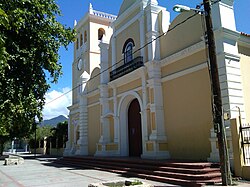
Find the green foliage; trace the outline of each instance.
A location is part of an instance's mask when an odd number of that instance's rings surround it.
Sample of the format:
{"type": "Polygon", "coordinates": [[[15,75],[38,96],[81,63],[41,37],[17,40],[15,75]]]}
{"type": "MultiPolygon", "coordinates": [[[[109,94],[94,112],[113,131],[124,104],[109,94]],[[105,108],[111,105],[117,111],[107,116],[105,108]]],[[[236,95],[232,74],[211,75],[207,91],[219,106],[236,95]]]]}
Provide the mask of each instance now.
{"type": "MultiPolygon", "coordinates": [[[[36,139],[38,140],[42,140],[46,137],[48,137],[52,136],[53,132],[52,134],[52,127],[50,126],[46,126],[40,127],[38,126],[36,130],[36,139]]],[[[35,139],[35,133],[34,131],[31,135],[30,133],[30,139],[35,139]]]]}
{"type": "Polygon", "coordinates": [[[56,128],[51,129],[53,130],[53,135],[55,136],[59,136],[57,137],[61,136],[65,136],[67,135],[68,127],[68,121],[63,121],[65,122],[61,122],[57,124],[56,128]]]}
{"type": "Polygon", "coordinates": [[[67,141],[68,129],[68,121],[63,121],[65,122],[61,122],[57,124],[57,127],[52,129],[53,134],[52,136],[52,140],[57,141],[57,145],[54,147],[63,147],[63,146],[66,142],[67,141]]]}
{"type": "MultiPolygon", "coordinates": [[[[36,141],[39,142],[43,141],[46,136],[48,140],[52,142],[52,147],[55,148],[62,148],[64,144],[65,144],[67,140],[68,130],[68,123],[66,120],[65,122],[61,122],[57,124],[57,126],[53,128],[50,126],[37,127],[36,130],[36,141]]],[[[30,134],[29,141],[30,146],[33,148],[35,147],[35,127],[32,134],[30,134]]]]}
{"type": "Polygon", "coordinates": [[[58,62],[59,58],[58,51],[61,46],[67,47],[68,44],[74,40],[74,33],[71,29],[64,26],[57,21],[56,17],[60,15],[60,11],[54,0],[0,0],[0,91],[0,127],[2,127],[0,133],[7,133],[10,137],[24,137],[33,129],[31,128],[36,116],[41,122],[42,118],[42,110],[45,103],[45,93],[48,91],[50,83],[56,83],[61,73],[61,64],[58,62]],[[45,77],[47,73],[50,77],[45,77]]]}

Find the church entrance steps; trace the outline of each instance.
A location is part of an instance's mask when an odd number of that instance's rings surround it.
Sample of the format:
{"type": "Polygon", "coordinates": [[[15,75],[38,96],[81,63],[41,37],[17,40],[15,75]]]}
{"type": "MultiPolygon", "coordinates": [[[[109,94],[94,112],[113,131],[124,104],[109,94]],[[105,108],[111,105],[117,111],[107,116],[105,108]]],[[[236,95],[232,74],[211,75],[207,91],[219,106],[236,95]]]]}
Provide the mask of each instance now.
{"type": "Polygon", "coordinates": [[[206,162],[190,162],[184,161],[164,160],[150,160],[135,158],[128,157],[124,158],[118,158],[96,157],[64,157],[56,161],[56,162],[64,165],[68,165],[85,169],[93,169],[111,172],[116,173],[123,175],[141,178],[156,181],[179,185],[186,186],[202,186],[206,184],[213,184],[221,182],[221,176],[220,172],[219,165],[217,164],[206,162]]]}

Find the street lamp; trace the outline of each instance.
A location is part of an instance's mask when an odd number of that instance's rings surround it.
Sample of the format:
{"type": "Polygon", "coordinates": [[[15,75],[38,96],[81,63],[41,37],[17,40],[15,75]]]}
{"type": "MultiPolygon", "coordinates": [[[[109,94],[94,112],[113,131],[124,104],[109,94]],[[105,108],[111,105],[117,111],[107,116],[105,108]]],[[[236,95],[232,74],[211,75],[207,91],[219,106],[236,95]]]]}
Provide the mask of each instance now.
{"type": "Polygon", "coordinates": [[[212,22],[211,15],[211,4],[210,0],[203,0],[204,10],[204,11],[200,10],[200,6],[199,6],[195,9],[190,8],[186,6],[180,5],[175,5],[173,8],[174,11],[179,12],[194,11],[198,13],[201,12],[205,17],[207,33],[207,39],[209,55],[210,71],[212,88],[213,100],[213,116],[214,130],[215,128],[217,134],[219,151],[221,170],[222,181],[223,185],[231,185],[232,181],[230,169],[229,155],[228,154],[224,122],[222,118],[222,110],[222,103],[220,86],[218,69],[216,53],[216,48],[214,39],[214,35],[212,22]]]}
{"type": "Polygon", "coordinates": [[[197,8],[191,8],[187,6],[183,5],[177,5],[179,4],[175,5],[173,8],[173,12],[174,11],[178,13],[192,11],[194,11],[198,13],[203,13],[204,11],[200,9],[199,10],[200,6],[198,4],[197,8]]]}

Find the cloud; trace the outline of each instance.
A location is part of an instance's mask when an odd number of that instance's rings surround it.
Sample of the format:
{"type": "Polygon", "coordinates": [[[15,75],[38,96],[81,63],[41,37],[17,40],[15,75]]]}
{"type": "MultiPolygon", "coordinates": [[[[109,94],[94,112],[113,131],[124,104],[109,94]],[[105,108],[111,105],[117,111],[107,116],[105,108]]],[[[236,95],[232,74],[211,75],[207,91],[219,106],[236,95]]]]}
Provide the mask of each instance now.
{"type": "Polygon", "coordinates": [[[68,111],[67,107],[71,105],[72,101],[71,92],[70,93],[70,88],[66,87],[67,88],[63,88],[62,91],[59,91],[53,90],[47,93],[46,93],[45,97],[46,99],[46,103],[43,110],[43,118],[44,120],[49,119],[56,117],[60,115],[68,116],[69,111],[68,111]]]}

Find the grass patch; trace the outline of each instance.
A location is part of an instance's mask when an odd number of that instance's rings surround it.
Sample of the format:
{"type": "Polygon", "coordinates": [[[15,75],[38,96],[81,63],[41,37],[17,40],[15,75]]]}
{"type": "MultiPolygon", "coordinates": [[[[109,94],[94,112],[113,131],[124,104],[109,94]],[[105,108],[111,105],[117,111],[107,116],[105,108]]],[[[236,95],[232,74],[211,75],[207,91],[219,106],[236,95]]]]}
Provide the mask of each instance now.
{"type": "Polygon", "coordinates": [[[128,181],[122,182],[118,182],[104,183],[103,185],[110,187],[119,187],[130,186],[134,186],[143,184],[141,181],[137,180],[133,181],[128,181]]]}

